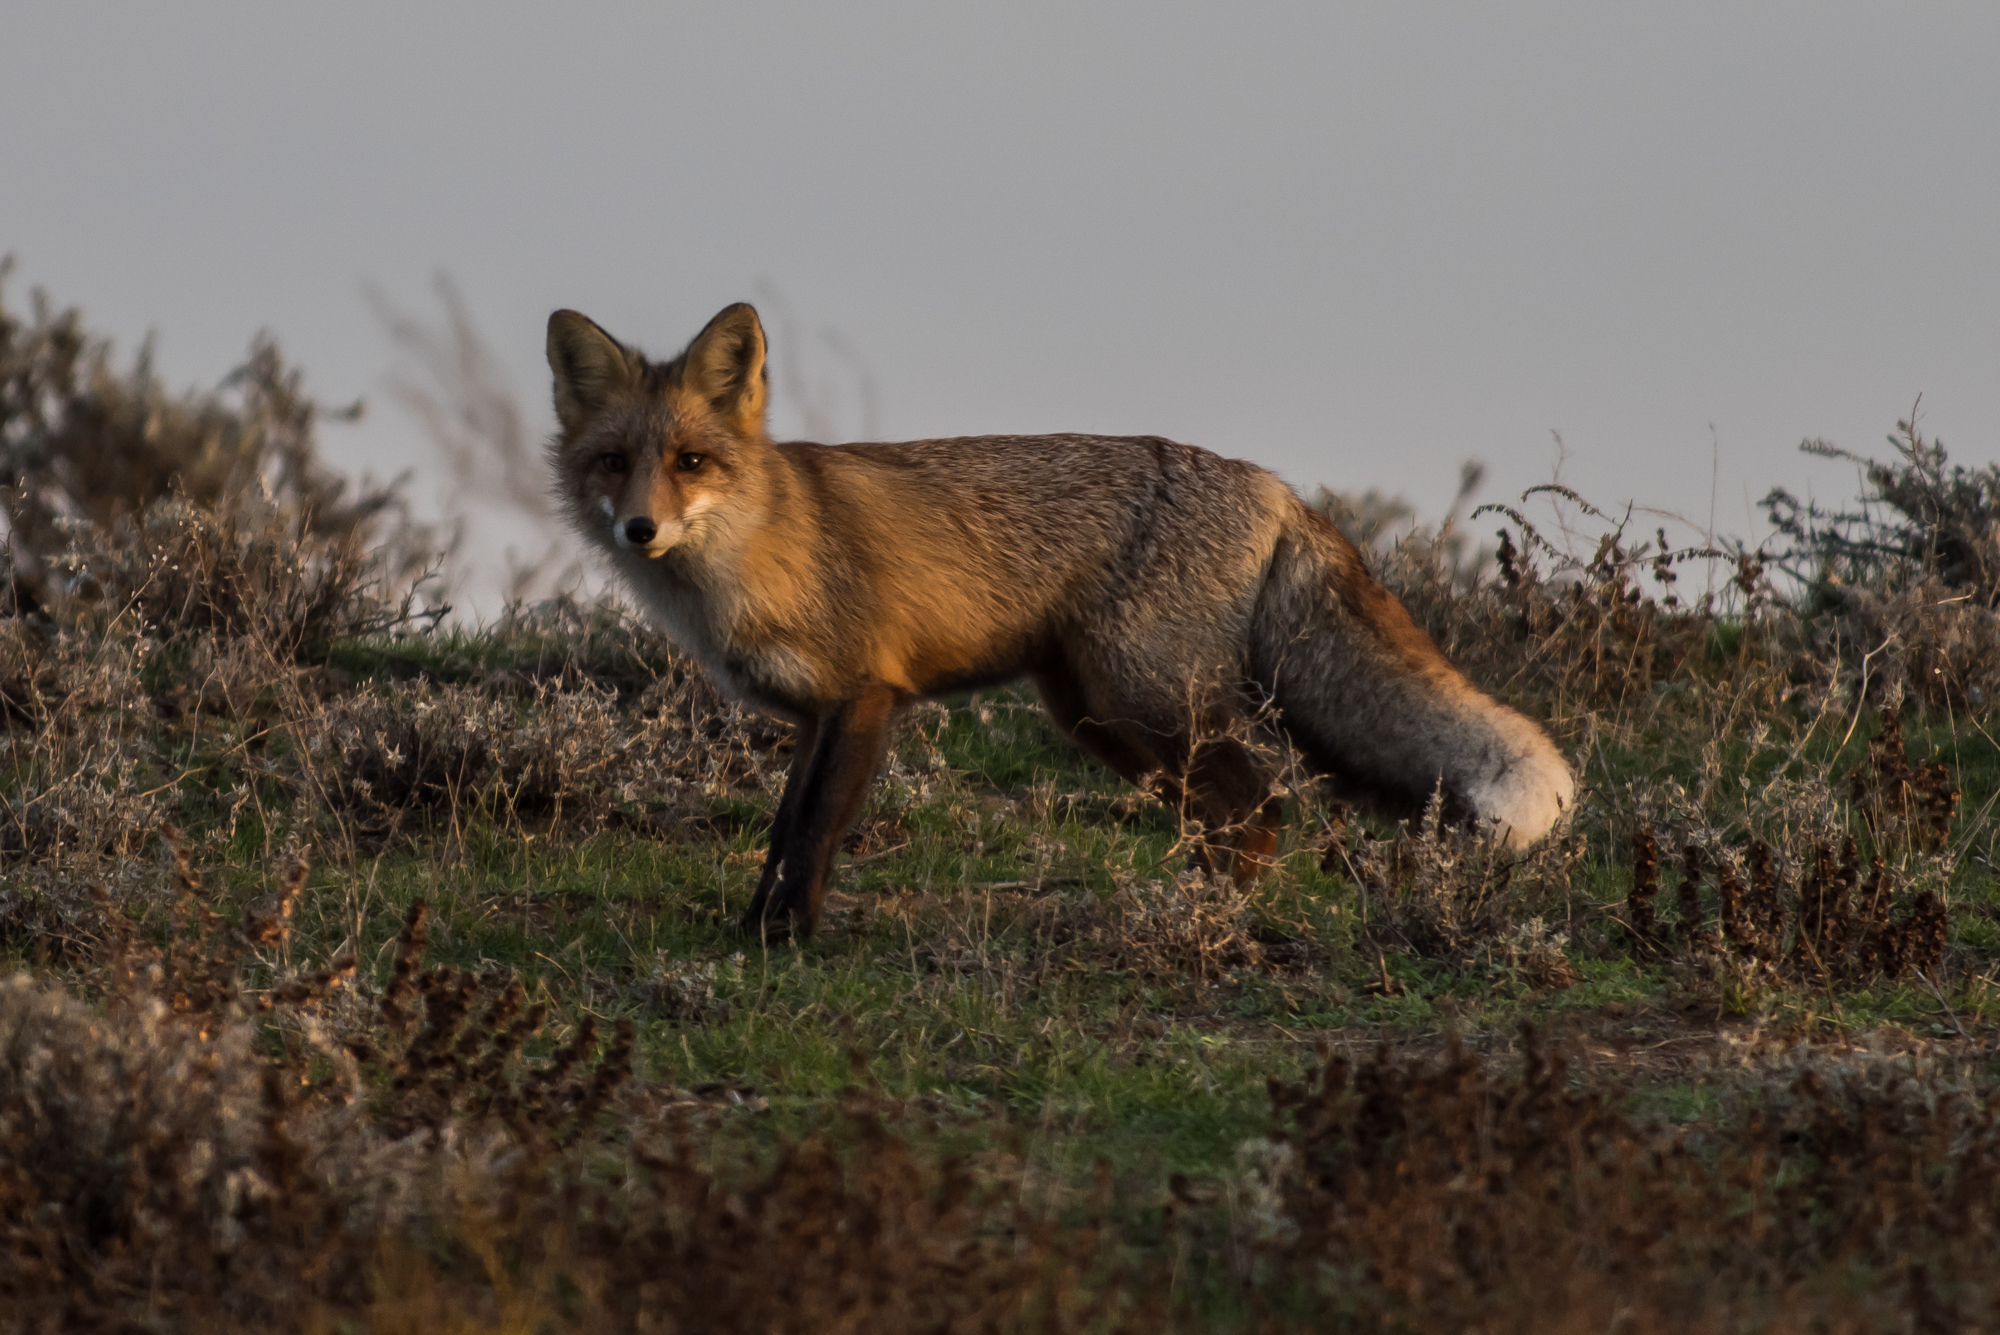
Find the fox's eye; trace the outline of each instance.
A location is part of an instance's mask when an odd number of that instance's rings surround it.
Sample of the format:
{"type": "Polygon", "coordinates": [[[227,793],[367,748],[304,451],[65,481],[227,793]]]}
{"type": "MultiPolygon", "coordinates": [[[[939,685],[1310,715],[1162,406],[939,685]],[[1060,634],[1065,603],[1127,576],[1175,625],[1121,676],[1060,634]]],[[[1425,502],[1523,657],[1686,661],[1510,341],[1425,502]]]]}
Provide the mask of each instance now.
{"type": "Polygon", "coordinates": [[[682,472],[693,472],[699,470],[705,460],[705,456],[699,453],[685,452],[677,455],[676,466],[682,472]]]}
{"type": "Polygon", "coordinates": [[[599,460],[599,464],[605,472],[615,475],[622,475],[628,471],[628,464],[623,455],[616,453],[604,453],[599,460]]]}

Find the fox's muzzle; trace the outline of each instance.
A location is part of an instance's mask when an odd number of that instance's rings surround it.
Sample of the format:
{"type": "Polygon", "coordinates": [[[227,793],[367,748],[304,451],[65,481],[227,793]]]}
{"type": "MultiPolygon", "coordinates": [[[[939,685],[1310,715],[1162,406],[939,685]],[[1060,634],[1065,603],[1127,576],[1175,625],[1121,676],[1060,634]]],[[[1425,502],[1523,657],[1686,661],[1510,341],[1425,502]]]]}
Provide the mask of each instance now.
{"type": "Polygon", "coordinates": [[[610,514],[608,503],[606,507],[613,544],[621,550],[635,551],[649,558],[659,557],[683,539],[685,526],[682,521],[670,520],[662,523],[646,515],[634,516],[621,520],[610,514]]]}

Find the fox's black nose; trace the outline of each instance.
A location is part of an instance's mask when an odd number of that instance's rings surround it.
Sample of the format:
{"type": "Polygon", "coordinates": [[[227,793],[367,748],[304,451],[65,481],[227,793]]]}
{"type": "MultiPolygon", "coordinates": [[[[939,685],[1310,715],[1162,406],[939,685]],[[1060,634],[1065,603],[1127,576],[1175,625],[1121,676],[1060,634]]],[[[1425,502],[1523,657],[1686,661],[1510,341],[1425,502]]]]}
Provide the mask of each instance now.
{"type": "Polygon", "coordinates": [[[657,527],[653,519],[642,517],[637,517],[627,520],[624,526],[626,539],[634,545],[643,546],[651,543],[657,533],[657,527]]]}

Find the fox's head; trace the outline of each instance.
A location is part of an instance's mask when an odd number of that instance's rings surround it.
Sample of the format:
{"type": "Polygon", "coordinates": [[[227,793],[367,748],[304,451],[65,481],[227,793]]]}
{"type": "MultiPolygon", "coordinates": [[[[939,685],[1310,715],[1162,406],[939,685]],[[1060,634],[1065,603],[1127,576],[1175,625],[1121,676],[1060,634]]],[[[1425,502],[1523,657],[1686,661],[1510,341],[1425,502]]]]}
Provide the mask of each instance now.
{"type": "Polygon", "coordinates": [[[560,431],[551,451],[559,497],[579,531],[605,546],[655,558],[675,549],[697,550],[741,515],[742,505],[753,501],[769,442],[765,431],[766,343],[760,320],[750,304],[737,303],[718,313],[677,359],[653,363],[574,310],[558,310],[549,320],[547,346],[560,431]]]}

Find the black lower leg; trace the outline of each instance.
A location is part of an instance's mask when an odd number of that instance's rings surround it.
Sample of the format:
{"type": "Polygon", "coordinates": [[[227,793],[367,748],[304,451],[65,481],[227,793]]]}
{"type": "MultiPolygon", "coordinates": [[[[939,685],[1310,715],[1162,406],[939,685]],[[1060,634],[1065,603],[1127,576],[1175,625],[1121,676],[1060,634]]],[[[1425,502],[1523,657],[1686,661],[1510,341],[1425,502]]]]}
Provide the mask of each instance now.
{"type": "Polygon", "coordinates": [[[767,941],[810,932],[818,919],[830,864],[843,834],[853,821],[883,760],[896,701],[892,693],[882,690],[839,705],[821,720],[809,768],[799,783],[796,800],[782,829],[775,829],[763,884],[745,923],[745,929],[767,941]]]}
{"type": "Polygon", "coordinates": [[[758,886],[745,920],[746,928],[763,920],[765,909],[782,866],[783,851],[790,842],[789,832],[796,825],[798,808],[812,768],[820,727],[817,719],[797,726],[791,764],[769,835],[766,858],[758,886]]]}

